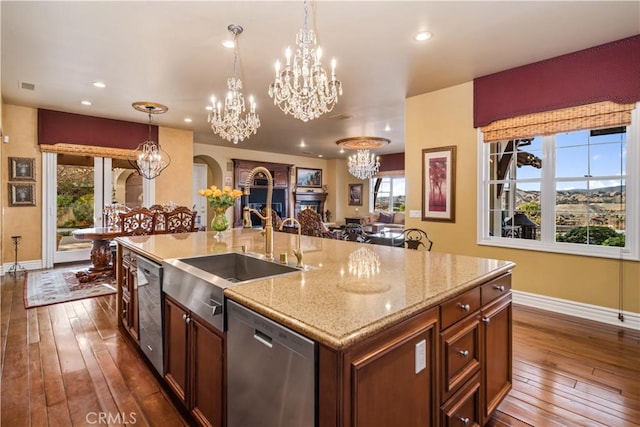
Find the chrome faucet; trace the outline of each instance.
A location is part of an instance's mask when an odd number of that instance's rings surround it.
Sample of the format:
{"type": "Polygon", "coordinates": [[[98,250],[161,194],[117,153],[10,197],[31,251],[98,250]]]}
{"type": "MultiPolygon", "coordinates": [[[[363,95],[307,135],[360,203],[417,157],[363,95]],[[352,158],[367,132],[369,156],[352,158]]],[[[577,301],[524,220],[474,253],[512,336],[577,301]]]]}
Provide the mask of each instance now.
{"type": "Polygon", "coordinates": [[[301,226],[298,220],[292,217],[290,217],[283,220],[279,228],[280,231],[283,231],[284,224],[289,221],[298,224],[297,241],[297,248],[292,251],[296,257],[297,261],[296,267],[300,268],[304,267],[302,260],[303,254],[300,243],[301,237],[301,226]]]}
{"type": "Polygon", "coordinates": [[[266,211],[266,217],[256,210],[249,208],[246,204],[243,210],[243,228],[249,228],[252,226],[250,214],[252,211],[260,218],[265,221],[265,227],[262,233],[265,238],[265,257],[269,260],[274,260],[273,249],[273,236],[272,215],[271,204],[272,206],[273,183],[273,178],[269,170],[262,166],[258,166],[251,170],[245,182],[244,193],[246,196],[250,195],[250,186],[256,172],[261,172],[265,174],[267,178],[267,182],[268,186],[267,190],[266,211]]]}

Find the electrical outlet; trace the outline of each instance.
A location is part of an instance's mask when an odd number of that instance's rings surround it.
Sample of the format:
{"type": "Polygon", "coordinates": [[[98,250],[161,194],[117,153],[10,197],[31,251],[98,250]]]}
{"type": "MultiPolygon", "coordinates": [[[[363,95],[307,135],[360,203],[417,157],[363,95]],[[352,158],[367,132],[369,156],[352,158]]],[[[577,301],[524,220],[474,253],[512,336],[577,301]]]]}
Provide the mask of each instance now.
{"type": "Polygon", "coordinates": [[[422,340],[415,345],[415,373],[417,374],[426,368],[426,340],[422,340]]]}
{"type": "Polygon", "coordinates": [[[409,213],[409,217],[414,218],[420,218],[421,216],[421,211],[419,210],[410,210],[409,213]]]}

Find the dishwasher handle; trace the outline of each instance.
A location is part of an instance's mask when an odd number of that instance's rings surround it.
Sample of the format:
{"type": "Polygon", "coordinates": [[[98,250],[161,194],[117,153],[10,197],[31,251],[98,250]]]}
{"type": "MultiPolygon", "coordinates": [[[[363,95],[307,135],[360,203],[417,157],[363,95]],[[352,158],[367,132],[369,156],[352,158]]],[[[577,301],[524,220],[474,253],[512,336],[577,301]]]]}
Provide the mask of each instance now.
{"type": "Polygon", "coordinates": [[[262,332],[255,328],[253,338],[262,344],[270,348],[272,348],[273,347],[272,338],[266,334],[262,332]]]}

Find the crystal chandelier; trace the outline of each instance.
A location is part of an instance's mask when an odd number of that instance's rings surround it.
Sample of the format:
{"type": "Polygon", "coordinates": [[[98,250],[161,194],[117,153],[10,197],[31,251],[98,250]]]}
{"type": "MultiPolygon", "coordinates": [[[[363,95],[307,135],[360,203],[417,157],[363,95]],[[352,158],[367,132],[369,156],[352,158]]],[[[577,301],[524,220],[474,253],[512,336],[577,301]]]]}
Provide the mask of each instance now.
{"type": "Polygon", "coordinates": [[[332,110],[338,100],[338,96],[342,95],[342,86],[335,73],[336,61],[332,59],[331,79],[329,80],[321,64],[322,49],[316,46],[316,36],[313,29],[308,28],[309,12],[308,2],[305,0],[304,5],[305,16],[304,21],[304,26],[296,36],[296,51],[292,61],[290,48],[285,49],[286,63],[284,69],[280,70],[281,66],[278,60],[275,65],[275,79],[269,86],[269,95],[284,113],[306,122],[332,110]]]}
{"type": "Polygon", "coordinates": [[[379,158],[370,152],[369,149],[382,147],[390,142],[388,139],[377,137],[353,137],[339,140],[335,143],[343,148],[352,149],[357,149],[356,153],[348,157],[347,161],[349,173],[358,178],[363,180],[372,178],[378,173],[380,165],[379,158]]]}
{"type": "Polygon", "coordinates": [[[379,162],[379,158],[370,153],[368,149],[357,150],[357,153],[348,157],[348,169],[351,174],[356,177],[363,180],[372,178],[379,170],[380,163],[379,162]]]}
{"type": "Polygon", "coordinates": [[[148,113],[148,125],[149,131],[147,140],[139,144],[137,148],[131,151],[128,160],[129,164],[142,176],[147,179],[154,179],[170,164],[171,160],[169,154],[165,151],[161,149],[159,142],[154,142],[151,135],[152,127],[151,129],[152,114],[162,114],[169,110],[165,105],[150,102],[134,102],[132,105],[134,109],[148,113]]]}
{"type": "Polygon", "coordinates": [[[256,105],[252,96],[249,99],[249,112],[244,115],[245,109],[245,101],[241,91],[242,87],[242,82],[237,76],[236,70],[238,57],[238,36],[243,32],[243,28],[238,25],[230,24],[227,29],[234,35],[234,53],[233,76],[227,79],[228,92],[224,102],[224,110],[219,100],[216,104],[215,96],[211,97],[212,108],[207,119],[211,125],[212,130],[222,138],[234,143],[235,144],[256,133],[260,125],[260,120],[256,110],[256,105]]]}

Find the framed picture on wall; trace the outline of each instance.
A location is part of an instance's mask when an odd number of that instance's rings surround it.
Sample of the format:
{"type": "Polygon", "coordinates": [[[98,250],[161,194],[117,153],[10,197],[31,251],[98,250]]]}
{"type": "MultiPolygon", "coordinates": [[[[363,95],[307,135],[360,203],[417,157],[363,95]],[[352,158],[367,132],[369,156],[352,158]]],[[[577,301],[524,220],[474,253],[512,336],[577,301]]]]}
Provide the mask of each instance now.
{"type": "Polygon", "coordinates": [[[422,193],[423,215],[422,220],[429,221],[455,222],[455,186],[456,164],[456,146],[442,147],[422,150],[422,185],[423,189],[422,193]]]}
{"type": "Polygon", "coordinates": [[[35,206],[35,183],[9,183],[9,206],[35,206]]]}
{"type": "Polygon", "coordinates": [[[362,200],[363,184],[349,184],[349,194],[348,205],[357,206],[362,206],[362,200]]]}
{"type": "Polygon", "coordinates": [[[9,180],[12,181],[24,180],[29,181],[35,181],[35,158],[29,158],[9,157],[9,180]]]}
{"type": "Polygon", "coordinates": [[[302,168],[298,167],[296,170],[296,187],[311,187],[322,188],[322,170],[318,169],[302,168]]]}

